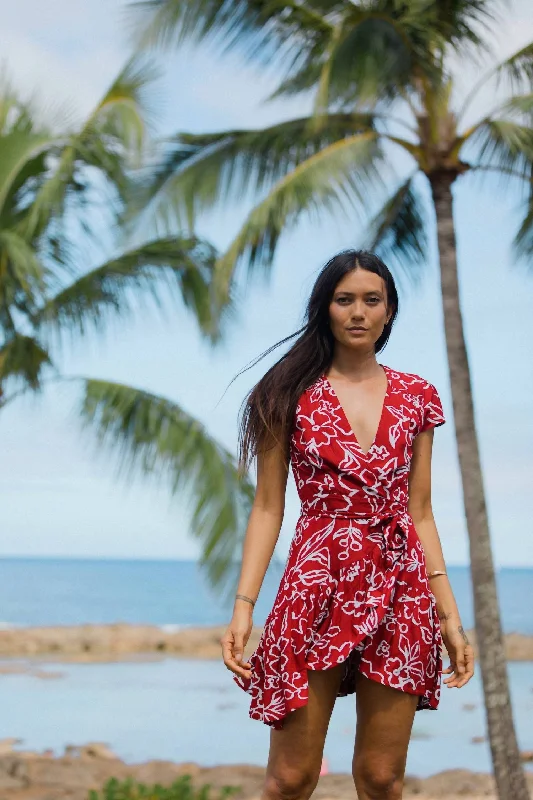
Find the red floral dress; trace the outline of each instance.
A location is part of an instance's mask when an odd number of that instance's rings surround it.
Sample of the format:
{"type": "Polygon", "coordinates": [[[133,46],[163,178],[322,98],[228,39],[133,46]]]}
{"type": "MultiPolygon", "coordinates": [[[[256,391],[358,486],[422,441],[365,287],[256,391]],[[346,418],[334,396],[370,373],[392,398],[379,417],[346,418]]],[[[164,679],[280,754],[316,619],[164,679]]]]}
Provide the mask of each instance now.
{"type": "Polygon", "coordinates": [[[308,703],[307,670],[325,670],[343,662],[344,669],[338,697],[354,693],[356,672],[383,684],[419,696],[417,710],[438,708],[442,665],[440,625],[434,597],[429,586],[423,549],[408,511],[408,480],[413,441],[419,432],[445,423],[437,388],[417,375],[399,372],[381,364],[389,381],[374,443],[366,453],[360,447],[331,384],[324,374],[300,396],[290,446],[292,469],[301,502],[301,510],[277,594],[256,650],[251,656],[251,678],[232,677],[251,696],[250,717],[278,729],[290,712],[308,703]]]}

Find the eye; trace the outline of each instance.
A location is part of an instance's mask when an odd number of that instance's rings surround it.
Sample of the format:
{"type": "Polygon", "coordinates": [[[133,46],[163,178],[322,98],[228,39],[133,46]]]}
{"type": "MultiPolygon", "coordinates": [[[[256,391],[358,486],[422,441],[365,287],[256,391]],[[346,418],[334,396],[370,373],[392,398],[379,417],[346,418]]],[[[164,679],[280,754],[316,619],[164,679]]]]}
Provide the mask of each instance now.
{"type": "Polygon", "coordinates": [[[370,297],[372,298],[368,298],[367,302],[374,304],[378,303],[380,302],[380,298],[376,297],[370,297]]]}
{"type": "Polygon", "coordinates": [[[338,297],[336,300],[337,303],[344,304],[349,304],[351,301],[349,297],[343,296],[345,297],[338,297]]]}

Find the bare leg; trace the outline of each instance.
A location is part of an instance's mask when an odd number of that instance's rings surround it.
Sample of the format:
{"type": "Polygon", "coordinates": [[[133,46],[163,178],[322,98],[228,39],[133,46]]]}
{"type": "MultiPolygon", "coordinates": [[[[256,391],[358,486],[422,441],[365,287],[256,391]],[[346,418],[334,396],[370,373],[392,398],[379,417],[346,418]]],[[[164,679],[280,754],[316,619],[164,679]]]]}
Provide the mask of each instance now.
{"type": "Polygon", "coordinates": [[[270,748],[262,800],[308,800],[315,788],[318,781],[322,760],[324,744],[331,715],[342,677],[344,663],[330,669],[321,671],[308,671],[309,696],[307,705],[293,711],[285,719],[283,728],[278,730],[272,729],[270,736],[270,748]]]}
{"type": "Polygon", "coordinates": [[[357,715],[356,736],[353,763],[353,777],[359,800],[401,800],[408,748],[418,697],[381,684],[357,673],[356,704],[357,715]]]}

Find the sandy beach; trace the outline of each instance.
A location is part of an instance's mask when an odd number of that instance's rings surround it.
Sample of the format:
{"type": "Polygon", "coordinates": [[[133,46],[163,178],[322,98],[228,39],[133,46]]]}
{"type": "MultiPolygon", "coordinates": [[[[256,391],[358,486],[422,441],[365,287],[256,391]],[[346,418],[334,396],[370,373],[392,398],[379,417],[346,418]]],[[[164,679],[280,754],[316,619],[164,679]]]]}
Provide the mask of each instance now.
{"type": "MultiPolygon", "coordinates": [[[[138,625],[119,623],[104,625],[93,624],[69,626],[27,627],[0,629],[0,658],[38,658],[60,662],[101,662],[130,660],[140,658],[173,657],[199,659],[219,659],[221,655],[220,639],[225,630],[225,626],[192,627],[174,631],[169,631],[153,625],[138,625]]],[[[510,633],[505,636],[507,659],[511,661],[533,661],[533,636],[516,633],[510,633]]],[[[245,651],[248,656],[257,644],[263,628],[254,627],[245,651]]],[[[468,630],[468,635],[476,650],[475,632],[468,630]]]]}
{"type": "MultiPolygon", "coordinates": [[[[265,769],[258,766],[237,764],[212,767],[203,767],[196,763],[176,763],[168,761],[153,761],[137,764],[125,764],[104,743],[92,743],[81,746],[69,745],[62,756],[55,756],[51,751],[37,752],[14,750],[15,740],[0,741],[0,797],[4,800],[80,800],[85,800],[90,789],[98,790],[111,776],[122,780],[130,776],[142,783],[168,785],[184,775],[190,775],[194,787],[211,784],[210,800],[217,800],[221,788],[225,786],[239,787],[233,796],[237,800],[259,800],[265,769]]],[[[406,776],[404,797],[416,797],[420,800],[482,800],[496,799],[491,775],[461,770],[449,770],[424,779],[406,776]]],[[[332,773],[321,776],[312,798],[319,800],[353,800],[357,797],[350,774],[332,773]]],[[[533,774],[528,774],[529,790],[533,792],[533,774]]]]}

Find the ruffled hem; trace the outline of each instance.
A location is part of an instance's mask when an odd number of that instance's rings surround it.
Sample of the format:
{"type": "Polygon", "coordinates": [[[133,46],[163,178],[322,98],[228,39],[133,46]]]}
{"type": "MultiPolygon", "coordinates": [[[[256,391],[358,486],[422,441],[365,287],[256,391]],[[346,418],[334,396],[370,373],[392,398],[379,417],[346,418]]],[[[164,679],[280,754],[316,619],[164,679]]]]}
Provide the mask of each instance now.
{"type": "Polygon", "coordinates": [[[276,729],[281,729],[285,717],[308,702],[308,670],[320,671],[346,663],[337,697],[354,693],[357,671],[372,680],[420,697],[416,710],[437,708],[440,694],[441,642],[438,616],[429,591],[427,599],[418,594],[415,605],[419,608],[424,601],[431,631],[431,641],[422,641],[421,626],[414,621],[403,633],[396,622],[395,595],[398,567],[385,574],[376,570],[361,568],[360,562],[341,569],[336,580],[331,574],[323,576],[324,583],[307,587],[295,587],[290,598],[285,595],[279,605],[275,604],[267,619],[257,648],[249,659],[252,675],[248,680],[234,675],[234,681],[252,697],[249,716],[276,729]],[[404,655],[404,662],[396,655],[398,651],[404,655]],[[379,630],[382,634],[377,642],[375,637],[379,630]]]}

